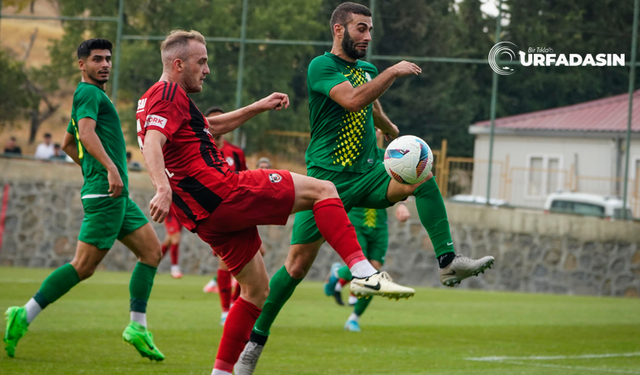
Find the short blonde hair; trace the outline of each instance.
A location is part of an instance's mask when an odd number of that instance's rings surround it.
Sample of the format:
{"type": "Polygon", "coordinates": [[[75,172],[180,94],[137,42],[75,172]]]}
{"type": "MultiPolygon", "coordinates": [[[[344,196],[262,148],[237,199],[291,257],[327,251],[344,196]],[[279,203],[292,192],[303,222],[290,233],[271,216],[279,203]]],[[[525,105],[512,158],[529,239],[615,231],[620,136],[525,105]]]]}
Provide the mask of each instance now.
{"type": "Polygon", "coordinates": [[[186,31],[184,30],[177,29],[171,31],[164,40],[161,45],[161,51],[162,61],[164,66],[170,66],[175,58],[185,59],[184,55],[190,41],[193,40],[206,45],[206,41],[204,37],[200,32],[193,30],[186,31]]]}

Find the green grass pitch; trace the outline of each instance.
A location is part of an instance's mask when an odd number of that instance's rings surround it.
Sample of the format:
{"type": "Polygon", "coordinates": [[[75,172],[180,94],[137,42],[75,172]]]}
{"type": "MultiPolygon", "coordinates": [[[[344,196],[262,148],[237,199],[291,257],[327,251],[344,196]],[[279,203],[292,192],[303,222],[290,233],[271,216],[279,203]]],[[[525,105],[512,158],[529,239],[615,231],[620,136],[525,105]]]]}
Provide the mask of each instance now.
{"type": "MultiPolygon", "coordinates": [[[[391,374],[395,375],[416,374],[557,375],[584,374],[640,374],[640,299],[584,297],[418,288],[415,298],[402,301],[375,299],[361,320],[362,333],[345,332],[342,327],[350,312],[350,308],[337,306],[332,299],[324,296],[320,283],[303,282],[273,326],[272,335],[260,360],[256,374],[391,374]]],[[[141,358],[133,348],[122,343],[121,334],[128,321],[128,273],[97,272],[92,278],[76,287],[68,294],[41,313],[17,347],[16,358],[10,359],[3,350],[0,357],[0,375],[111,374],[210,374],[222,330],[219,324],[220,309],[217,295],[202,293],[207,277],[189,276],[174,281],[166,274],[157,275],[148,310],[149,327],[154,334],[156,343],[167,357],[163,363],[153,363],[141,358]]],[[[51,270],[1,267],[0,272],[0,309],[23,304],[31,297],[51,270]]]]}

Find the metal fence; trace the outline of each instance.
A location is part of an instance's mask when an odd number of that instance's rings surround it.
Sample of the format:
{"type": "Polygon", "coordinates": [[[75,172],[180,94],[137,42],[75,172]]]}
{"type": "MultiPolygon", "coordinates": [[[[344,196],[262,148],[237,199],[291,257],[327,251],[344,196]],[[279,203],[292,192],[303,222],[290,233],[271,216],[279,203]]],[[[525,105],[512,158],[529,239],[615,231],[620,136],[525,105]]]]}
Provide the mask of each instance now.
{"type": "MultiPolygon", "coordinates": [[[[461,158],[451,158],[446,156],[446,145],[440,156],[437,152],[435,169],[439,184],[445,196],[466,192],[473,183],[473,174],[486,173],[487,202],[495,189],[491,188],[492,181],[499,181],[498,195],[513,201],[525,200],[525,188],[516,188],[522,176],[530,175],[535,179],[535,173],[549,173],[549,171],[532,172],[509,167],[508,161],[493,160],[493,140],[499,78],[498,74],[493,73],[492,80],[490,113],[491,125],[489,153],[486,160],[472,160],[461,158]]],[[[248,45],[331,46],[331,41],[280,40],[276,39],[252,39],[247,37],[247,14],[251,5],[249,0],[242,0],[242,15],[239,35],[227,36],[205,37],[209,43],[238,43],[240,47],[237,62],[237,81],[235,97],[236,108],[242,106],[242,97],[245,61],[245,51],[248,45]]],[[[120,76],[119,65],[122,41],[161,40],[165,36],[155,35],[127,35],[123,34],[125,0],[118,0],[117,14],[110,17],[64,16],[56,17],[45,17],[1,14],[3,0],[0,0],[0,19],[21,19],[77,21],[116,22],[117,28],[112,85],[112,101],[117,101],[120,76]]],[[[572,189],[602,193],[606,193],[611,184],[622,183],[624,192],[623,199],[631,198],[637,200],[637,183],[629,178],[629,154],[627,151],[625,163],[625,177],[615,181],[605,178],[582,176],[575,177],[567,170],[557,172],[556,178],[566,181],[572,189]]],[[[278,147],[271,149],[277,163],[304,162],[303,151],[308,141],[307,134],[293,134],[283,131],[268,134],[265,141],[279,137],[287,142],[277,143],[278,147]]],[[[489,64],[486,59],[457,58],[437,56],[391,56],[372,53],[374,47],[370,46],[366,59],[370,61],[398,61],[403,59],[419,62],[461,64],[489,64]]],[[[633,93],[635,77],[638,18],[640,0],[634,0],[634,14],[631,45],[629,85],[628,127],[626,137],[626,149],[629,150],[633,93]]],[[[499,0],[496,21],[495,43],[500,41],[503,7],[502,0],[499,0]]],[[[375,17],[377,0],[370,0],[369,6],[375,17]]],[[[234,137],[238,139],[237,132],[234,137]]],[[[498,62],[505,64],[509,62],[498,62]]]]}

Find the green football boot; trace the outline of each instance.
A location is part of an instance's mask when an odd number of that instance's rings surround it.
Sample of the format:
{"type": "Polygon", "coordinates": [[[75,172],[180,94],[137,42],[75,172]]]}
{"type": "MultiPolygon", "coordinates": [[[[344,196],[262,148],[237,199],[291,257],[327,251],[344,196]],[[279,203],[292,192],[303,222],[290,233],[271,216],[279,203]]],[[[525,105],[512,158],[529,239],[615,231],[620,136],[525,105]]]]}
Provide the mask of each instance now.
{"type": "Polygon", "coordinates": [[[28,325],[26,317],[26,308],[24,307],[12,306],[14,307],[9,307],[5,313],[6,319],[6,329],[4,337],[5,346],[8,356],[13,358],[15,354],[15,349],[19,340],[28,330],[28,325]]]}
{"type": "Polygon", "coordinates": [[[132,321],[125,329],[123,333],[123,341],[133,346],[142,356],[151,360],[162,361],[166,357],[158,350],[153,341],[153,334],[145,327],[136,322],[132,321]]]}

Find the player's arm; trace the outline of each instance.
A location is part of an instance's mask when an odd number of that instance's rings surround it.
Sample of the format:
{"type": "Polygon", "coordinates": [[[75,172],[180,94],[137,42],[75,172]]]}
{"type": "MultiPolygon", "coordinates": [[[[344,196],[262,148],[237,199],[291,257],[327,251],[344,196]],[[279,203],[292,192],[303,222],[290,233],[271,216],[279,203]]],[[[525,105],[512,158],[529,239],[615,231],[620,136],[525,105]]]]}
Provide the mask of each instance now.
{"type": "Polygon", "coordinates": [[[421,69],[415,64],[406,61],[402,61],[387,69],[372,80],[364,84],[354,88],[351,83],[347,81],[341,83],[335,86],[330,90],[329,95],[331,99],[339,104],[348,111],[356,112],[361,110],[376,100],[391,86],[395,79],[413,74],[417,75],[421,73],[421,69]]]}
{"type": "Polygon", "coordinates": [[[399,131],[396,125],[392,123],[390,119],[386,115],[383,110],[381,104],[378,99],[373,102],[373,114],[374,126],[381,130],[384,134],[387,140],[393,139],[397,137],[399,133],[399,131]]]}
{"type": "Polygon", "coordinates": [[[143,154],[151,180],[156,188],[156,193],[150,202],[150,213],[154,222],[162,223],[169,214],[172,198],[172,190],[167,176],[165,173],[165,166],[163,153],[162,149],[167,141],[167,137],[159,131],[150,129],[146,133],[144,139],[144,147],[143,154]]]}
{"type": "Polygon", "coordinates": [[[62,149],[76,164],[81,165],[78,153],[78,150],[75,138],[71,133],[65,131],[65,135],[61,147],[62,149]]]}
{"type": "Polygon", "coordinates": [[[118,170],[116,166],[107,154],[98,136],[95,131],[96,127],[96,121],[88,117],[78,120],[78,126],[79,138],[87,152],[101,164],[108,171],[109,192],[111,197],[119,197],[124,186],[118,170]]]}
{"type": "Polygon", "coordinates": [[[410,217],[410,213],[404,201],[401,201],[396,204],[397,208],[396,209],[396,217],[399,222],[406,222],[410,217]]]}
{"type": "Polygon", "coordinates": [[[209,127],[210,132],[214,135],[224,134],[234,130],[250,119],[263,112],[270,110],[280,110],[289,106],[289,100],[288,95],[279,92],[275,92],[270,95],[262,99],[247,106],[228,113],[222,114],[216,116],[208,117],[209,127]]]}

